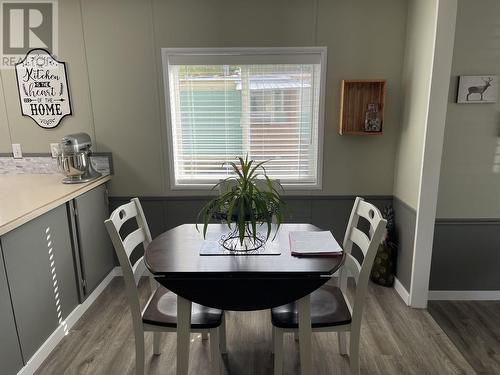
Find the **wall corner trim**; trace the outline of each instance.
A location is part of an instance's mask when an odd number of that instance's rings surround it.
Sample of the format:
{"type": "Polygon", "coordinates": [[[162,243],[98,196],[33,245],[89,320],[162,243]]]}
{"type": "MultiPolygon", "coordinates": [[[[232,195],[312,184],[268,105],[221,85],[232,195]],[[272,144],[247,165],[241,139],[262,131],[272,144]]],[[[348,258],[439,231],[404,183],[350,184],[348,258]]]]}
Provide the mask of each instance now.
{"type": "Polygon", "coordinates": [[[428,300],[446,300],[469,301],[500,301],[500,290],[468,290],[464,291],[452,290],[429,290],[428,300]]]}
{"type": "Polygon", "coordinates": [[[394,282],[394,288],[395,290],[401,298],[406,305],[409,306],[409,293],[400,281],[395,277],[394,282]]]}
{"type": "Polygon", "coordinates": [[[427,305],[434,233],[434,224],[436,216],[441,160],[449,92],[451,69],[453,58],[453,51],[457,10],[457,0],[432,0],[436,7],[435,12],[432,16],[434,30],[432,60],[432,69],[429,90],[427,97],[427,108],[418,197],[417,212],[410,289],[410,306],[425,309],[427,305]]]}

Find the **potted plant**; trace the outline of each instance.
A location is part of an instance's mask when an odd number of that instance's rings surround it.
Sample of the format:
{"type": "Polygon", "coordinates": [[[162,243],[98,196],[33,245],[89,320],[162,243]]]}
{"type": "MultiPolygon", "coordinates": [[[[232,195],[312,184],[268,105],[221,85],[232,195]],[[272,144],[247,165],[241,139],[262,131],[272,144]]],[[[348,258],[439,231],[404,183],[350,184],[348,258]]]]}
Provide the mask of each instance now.
{"type": "Polygon", "coordinates": [[[370,275],[371,280],[377,284],[388,287],[392,287],[394,283],[394,279],[397,251],[397,241],[395,227],[395,220],[393,207],[389,205],[384,208],[382,215],[387,221],[386,230],[386,234],[382,242],[379,246],[370,275]]]}
{"type": "Polygon", "coordinates": [[[225,187],[225,191],[205,205],[198,214],[198,221],[203,221],[203,235],[205,239],[209,222],[214,219],[226,222],[231,231],[228,235],[222,237],[220,243],[226,249],[236,251],[249,251],[258,249],[269,239],[272,229],[273,217],[277,225],[276,233],[283,220],[282,212],[285,204],[277,190],[267,175],[264,165],[266,161],[257,163],[253,160],[248,160],[248,155],[245,159],[239,158],[239,164],[232,162],[223,163],[223,166],[230,166],[235,175],[221,181],[212,188],[225,187]],[[261,225],[266,225],[266,236],[262,235],[258,230],[261,225]]]}

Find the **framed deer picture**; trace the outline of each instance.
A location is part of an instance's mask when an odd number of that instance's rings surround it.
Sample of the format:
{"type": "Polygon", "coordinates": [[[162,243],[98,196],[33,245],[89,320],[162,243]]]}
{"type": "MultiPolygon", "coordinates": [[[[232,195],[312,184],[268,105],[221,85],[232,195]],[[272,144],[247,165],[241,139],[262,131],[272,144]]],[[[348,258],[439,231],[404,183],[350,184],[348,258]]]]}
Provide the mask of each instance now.
{"type": "Polygon", "coordinates": [[[469,104],[476,103],[494,103],[497,101],[498,89],[498,77],[495,75],[486,75],[482,76],[460,76],[457,98],[457,103],[465,103],[469,104]]]}

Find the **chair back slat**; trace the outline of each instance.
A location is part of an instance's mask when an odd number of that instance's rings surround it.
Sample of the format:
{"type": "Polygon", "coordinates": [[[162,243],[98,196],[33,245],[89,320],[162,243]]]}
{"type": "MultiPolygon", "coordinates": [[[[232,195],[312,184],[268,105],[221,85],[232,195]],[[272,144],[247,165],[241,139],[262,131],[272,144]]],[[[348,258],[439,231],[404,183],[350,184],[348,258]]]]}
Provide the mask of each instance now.
{"type": "Polygon", "coordinates": [[[120,206],[114,210],[109,219],[112,221],[118,232],[119,232],[124,223],[131,219],[136,217],[138,213],[137,212],[137,208],[135,202],[131,202],[120,206]]]}
{"type": "MultiPolygon", "coordinates": [[[[134,326],[139,327],[142,331],[142,311],[137,286],[141,276],[143,276],[146,270],[143,256],[132,264],[130,260],[130,255],[135,248],[141,243],[146,247],[151,241],[151,235],[142,208],[138,199],[134,198],[131,202],[123,205],[115,209],[108,219],[104,222],[118,258],[122,271],[132,316],[134,326]],[[120,230],[124,223],[135,218],[138,228],[132,232],[123,240],[120,234],[120,230]]],[[[156,284],[152,281],[151,285],[156,284]]]]}
{"type": "Polygon", "coordinates": [[[362,200],[360,200],[357,210],[357,214],[361,217],[365,218],[370,224],[370,237],[373,236],[373,232],[379,220],[383,218],[379,210],[377,209],[371,204],[362,200]]]}
{"type": "Polygon", "coordinates": [[[345,263],[340,272],[340,287],[345,296],[348,297],[347,288],[347,281],[348,273],[353,274],[356,285],[353,301],[349,304],[352,306],[352,326],[359,328],[363,311],[366,292],[368,287],[369,277],[379,245],[385,233],[387,221],[382,216],[380,212],[374,205],[364,201],[361,197],[357,197],[353,207],[344,239],[344,248],[346,259],[345,263]],[[361,216],[370,223],[369,236],[357,228],[361,216]],[[361,263],[357,260],[351,254],[353,244],[355,244],[362,250],[364,257],[361,263]]]}
{"type": "Polygon", "coordinates": [[[135,248],[141,243],[145,242],[145,235],[143,229],[139,227],[139,228],[130,233],[124,240],[123,242],[123,246],[125,251],[127,255],[127,257],[130,257],[130,255],[135,248]]]}
{"type": "Polygon", "coordinates": [[[356,228],[352,228],[350,236],[350,240],[358,246],[363,253],[364,257],[366,254],[370,245],[370,238],[363,232],[360,229],[356,228]]]}

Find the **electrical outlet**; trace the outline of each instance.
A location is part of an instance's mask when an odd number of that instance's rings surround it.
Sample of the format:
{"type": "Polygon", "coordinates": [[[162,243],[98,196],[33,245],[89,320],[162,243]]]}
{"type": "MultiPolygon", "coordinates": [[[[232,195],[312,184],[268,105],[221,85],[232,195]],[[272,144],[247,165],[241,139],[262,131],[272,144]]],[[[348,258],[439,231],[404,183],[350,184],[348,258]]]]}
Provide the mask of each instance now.
{"type": "Polygon", "coordinates": [[[58,156],[60,150],[59,145],[59,143],[50,143],[50,149],[51,155],[54,159],[55,158],[58,156]]]}
{"type": "Polygon", "coordinates": [[[21,144],[12,144],[12,148],[13,156],[15,159],[19,159],[23,158],[21,146],[21,144]]]}

